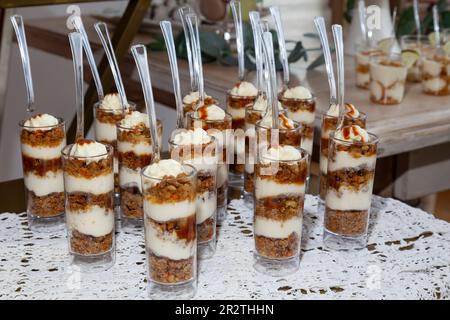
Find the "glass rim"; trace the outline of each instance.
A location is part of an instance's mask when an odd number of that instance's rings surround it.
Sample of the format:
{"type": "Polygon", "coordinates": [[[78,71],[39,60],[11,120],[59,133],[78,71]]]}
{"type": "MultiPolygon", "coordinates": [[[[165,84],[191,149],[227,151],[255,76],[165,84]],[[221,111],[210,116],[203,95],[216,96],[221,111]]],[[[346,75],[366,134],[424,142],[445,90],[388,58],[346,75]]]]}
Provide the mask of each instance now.
{"type": "MultiPolygon", "coordinates": [[[[300,152],[300,157],[296,159],[283,160],[277,159],[265,158],[265,160],[266,160],[273,163],[290,163],[308,160],[308,158],[310,155],[307,151],[300,146],[301,147],[288,145],[294,148],[298,151],[300,152]]],[[[260,155],[261,160],[264,159],[264,155],[260,155]]],[[[280,144],[279,147],[285,146],[287,145],[280,144]]],[[[267,151],[271,148],[269,146],[266,151],[267,151]]],[[[260,163],[259,160],[258,163],[260,163]]]]}
{"type": "Polygon", "coordinates": [[[334,141],[336,141],[340,144],[351,145],[361,145],[359,146],[377,144],[379,141],[380,140],[378,136],[372,133],[368,132],[367,131],[368,136],[369,134],[370,140],[365,142],[359,141],[348,141],[340,139],[335,137],[335,132],[337,131],[334,131],[334,132],[330,134],[330,138],[334,141]]]}
{"type": "MultiPolygon", "coordinates": [[[[93,106],[94,109],[99,109],[103,110],[107,112],[115,113],[119,113],[116,111],[120,109],[104,108],[100,108],[102,101],[98,101],[94,103],[93,106]]],[[[137,104],[136,103],[131,101],[126,101],[128,102],[128,106],[125,107],[125,109],[131,107],[134,109],[136,109],[137,104]]],[[[122,110],[123,112],[123,109],[122,110]]]]}
{"type": "MultiPolygon", "coordinates": [[[[152,163],[142,168],[140,172],[141,176],[151,180],[159,181],[166,180],[172,181],[177,179],[177,177],[171,176],[169,176],[169,178],[162,177],[164,178],[159,178],[147,175],[145,171],[148,167],[154,164],[155,163],[152,163]]],[[[191,179],[193,177],[197,174],[197,169],[192,165],[184,163],[180,163],[179,161],[175,160],[173,160],[178,162],[184,168],[190,168],[190,172],[191,173],[183,172],[187,174],[187,178],[191,179]]]]}
{"type": "Polygon", "coordinates": [[[103,157],[112,155],[113,149],[113,147],[109,144],[101,142],[94,140],[90,140],[104,145],[106,148],[107,152],[105,153],[100,154],[91,156],[83,156],[71,155],[68,153],[71,149],[76,143],[73,143],[65,146],[61,151],[62,156],[67,158],[82,159],[89,159],[103,157]]]}
{"type": "MultiPolygon", "coordinates": [[[[126,131],[132,130],[136,127],[127,127],[120,124],[121,121],[119,121],[116,123],[116,127],[122,130],[128,130],[126,131]]],[[[160,126],[162,129],[162,121],[160,119],[156,119],[157,121],[157,127],[159,130],[160,126]]],[[[144,128],[149,129],[149,125],[148,127],[146,123],[144,128]]]]}
{"type": "MultiPolygon", "coordinates": [[[[32,129],[36,130],[43,129],[51,129],[59,127],[63,125],[65,125],[65,120],[61,117],[54,117],[58,120],[58,124],[53,125],[39,126],[27,126],[26,127],[25,122],[31,119],[33,117],[29,117],[31,118],[21,120],[18,124],[21,128],[28,129],[32,129]]],[[[28,130],[31,131],[33,130],[28,130]]]]}
{"type": "Polygon", "coordinates": [[[190,111],[186,113],[186,117],[189,117],[194,120],[201,121],[207,123],[212,123],[223,122],[228,119],[231,121],[232,120],[232,116],[226,111],[221,108],[225,113],[225,118],[221,119],[214,120],[208,119],[204,119],[197,117],[194,116],[194,115],[196,111],[190,111]]]}

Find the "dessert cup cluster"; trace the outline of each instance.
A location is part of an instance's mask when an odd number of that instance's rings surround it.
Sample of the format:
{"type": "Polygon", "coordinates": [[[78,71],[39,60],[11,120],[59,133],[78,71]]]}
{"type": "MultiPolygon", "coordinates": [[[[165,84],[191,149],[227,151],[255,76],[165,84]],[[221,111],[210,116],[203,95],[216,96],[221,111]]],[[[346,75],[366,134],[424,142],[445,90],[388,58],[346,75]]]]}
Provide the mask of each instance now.
{"type": "Polygon", "coordinates": [[[400,38],[401,46],[402,50],[414,50],[419,53],[420,57],[412,66],[408,68],[407,81],[412,82],[421,82],[422,78],[422,74],[423,58],[427,50],[428,52],[429,42],[428,37],[424,35],[405,35],[400,38]]]}
{"type": "Polygon", "coordinates": [[[20,133],[21,149],[27,205],[27,213],[29,220],[31,229],[44,230],[49,224],[53,224],[57,225],[63,222],[64,208],[64,186],[61,153],[66,144],[65,129],[64,120],[42,113],[20,123],[20,133]]]}
{"type": "Polygon", "coordinates": [[[375,48],[371,48],[367,46],[363,45],[358,45],[356,51],[355,59],[356,77],[356,87],[363,89],[369,89],[370,79],[370,72],[369,68],[370,64],[370,58],[374,56],[382,56],[385,54],[382,50],[375,48]]]}
{"type": "Polygon", "coordinates": [[[445,96],[450,95],[450,57],[442,55],[438,53],[434,49],[430,49],[427,53],[423,60],[422,65],[422,85],[424,93],[431,95],[441,96],[445,96]]]}
{"type": "Polygon", "coordinates": [[[107,254],[113,263],[114,251],[114,224],[115,220],[113,199],[114,193],[113,148],[109,145],[86,139],[80,139],[74,144],[66,146],[62,151],[63,159],[66,219],[70,253],[76,257],[96,257],[107,254]]]}
{"type": "MultiPolygon", "coordinates": [[[[199,99],[199,95],[198,91],[194,91],[196,92],[191,92],[185,96],[183,98],[183,113],[185,117],[187,113],[192,112],[194,111],[198,103],[199,99]]],[[[216,101],[210,96],[206,95],[205,98],[204,104],[207,105],[211,105],[216,103],[216,101]]]]}

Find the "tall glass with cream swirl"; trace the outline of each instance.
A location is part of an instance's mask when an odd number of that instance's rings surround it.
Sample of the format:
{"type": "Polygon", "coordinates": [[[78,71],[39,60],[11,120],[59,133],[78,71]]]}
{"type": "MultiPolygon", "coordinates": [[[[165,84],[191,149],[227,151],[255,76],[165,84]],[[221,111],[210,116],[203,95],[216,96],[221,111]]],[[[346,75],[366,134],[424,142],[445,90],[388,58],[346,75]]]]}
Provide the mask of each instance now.
{"type": "Polygon", "coordinates": [[[303,128],[301,145],[303,150],[306,150],[311,156],[313,149],[314,127],[316,100],[311,93],[310,90],[302,86],[298,86],[293,88],[289,88],[280,94],[279,99],[286,112],[287,117],[300,123],[303,128]]]}
{"type": "Polygon", "coordinates": [[[119,195],[119,183],[118,179],[119,167],[117,147],[117,133],[116,124],[124,118],[125,114],[135,109],[136,105],[132,102],[128,101],[129,104],[125,110],[122,110],[122,105],[118,93],[106,94],[103,100],[94,104],[94,125],[95,139],[100,142],[110,144],[114,149],[114,163],[115,187],[116,195],[119,195]]]}
{"type": "Polygon", "coordinates": [[[92,271],[108,269],[114,264],[115,252],[115,234],[114,230],[115,220],[113,199],[114,195],[113,148],[109,145],[86,139],[80,139],[75,143],[67,146],[62,150],[64,174],[66,219],[69,244],[69,251],[73,258],[72,263],[87,271],[92,271]]]}
{"type": "Polygon", "coordinates": [[[39,114],[20,122],[20,136],[22,160],[27,206],[27,213],[29,226],[32,231],[38,231],[49,232],[64,225],[64,187],[61,154],[61,150],[66,146],[65,125],[63,120],[48,114],[39,114]]]}
{"type": "Polygon", "coordinates": [[[257,164],[255,166],[254,216],[255,262],[254,266],[258,271],[275,276],[281,276],[293,273],[299,268],[304,200],[309,162],[309,154],[301,148],[285,145],[280,145],[275,147],[259,147],[257,164]]]}
{"type": "MultiPolygon", "coordinates": [[[[152,162],[153,156],[152,144],[148,122],[148,115],[137,111],[133,111],[126,114],[123,120],[117,123],[117,148],[119,163],[119,177],[121,208],[121,217],[122,227],[132,227],[137,224],[141,225],[143,216],[143,207],[142,192],[140,172],[142,168],[148,165],[152,162]]],[[[162,141],[162,123],[158,119],[157,124],[158,141],[160,146],[162,141]]]]}
{"type": "Polygon", "coordinates": [[[324,244],[328,247],[336,249],[343,249],[364,248],[367,243],[367,234],[377,154],[377,147],[378,139],[375,135],[368,133],[362,128],[357,125],[348,125],[335,132],[330,141],[327,180],[327,189],[325,201],[324,234],[324,244]]]}
{"type": "Polygon", "coordinates": [[[152,164],[144,168],[141,174],[144,197],[144,209],[145,217],[144,222],[148,272],[148,293],[151,298],[159,299],[192,298],[195,294],[197,286],[197,255],[196,210],[197,188],[197,173],[194,167],[182,164],[172,159],[166,159],[152,164]]]}
{"type": "Polygon", "coordinates": [[[169,143],[171,158],[192,166],[196,168],[197,172],[197,229],[198,257],[204,259],[212,257],[216,249],[216,228],[217,194],[216,180],[217,172],[217,159],[215,138],[208,135],[206,131],[201,128],[197,128],[192,130],[179,130],[174,132],[169,143]]]}
{"type": "MultiPolygon", "coordinates": [[[[332,104],[326,114],[322,114],[321,125],[320,157],[319,160],[320,167],[319,186],[319,195],[321,200],[325,200],[326,188],[329,147],[329,143],[330,137],[336,129],[339,113],[339,106],[335,104],[332,104]]],[[[366,128],[366,114],[357,110],[357,109],[353,104],[347,103],[346,106],[346,111],[344,121],[344,125],[349,125],[356,124],[362,128],[366,128]]]]}
{"type": "MultiPolygon", "coordinates": [[[[232,128],[235,130],[245,128],[245,109],[249,104],[253,104],[258,93],[257,88],[251,83],[246,81],[242,81],[235,84],[235,85],[231,90],[227,92],[227,112],[232,116],[232,128]]],[[[242,179],[243,177],[245,161],[245,145],[238,143],[234,145],[234,156],[233,163],[230,164],[230,172],[238,179],[242,179]]]]}
{"type": "Polygon", "coordinates": [[[232,129],[232,117],[215,104],[213,105],[201,106],[197,111],[188,113],[187,116],[187,129],[199,128],[203,129],[216,139],[217,147],[218,164],[217,173],[217,216],[219,221],[224,219],[226,217],[226,213],[228,181],[228,167],[227,156],[228,152],[227,135],[228,130],[232,129]]]}

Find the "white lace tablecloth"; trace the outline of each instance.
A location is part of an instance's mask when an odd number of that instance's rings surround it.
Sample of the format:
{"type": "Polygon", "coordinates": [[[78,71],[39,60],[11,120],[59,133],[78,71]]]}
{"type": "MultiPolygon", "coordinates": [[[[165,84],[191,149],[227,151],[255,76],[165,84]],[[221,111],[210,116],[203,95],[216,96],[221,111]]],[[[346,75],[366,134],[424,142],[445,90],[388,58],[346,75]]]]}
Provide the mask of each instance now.
{"type": "MultiPolygon", "coordinates": [[[[229,215],[219,229],[217,253],[212,259],[199,262],[198,299],[346,299],[350,298],[365,299],[450,299],[450,224],[438,219],[427,213],[394,200],[374,196],[368,248],[363,250],[347,252],[328,251],[322,248],[322,214],[318,212],[317,197],[306,196],[300,271],[284,278],[275,278],[257,273],[253,268],[252,213],[242,200],[233,200],[229,206],[229,215]]],[[[96,274],[81,274],[68,264],[67,242],[64,230],[52,235],[31,233],[28,228],[25,214],[2,213],[0,217],[0,298],[27,299],[137,299],[146,298],[146,268],[143,233],[138,231],[134,234],[119,231],[117,235],[117,250],[116,263],[112,269],[96,274]]]]}

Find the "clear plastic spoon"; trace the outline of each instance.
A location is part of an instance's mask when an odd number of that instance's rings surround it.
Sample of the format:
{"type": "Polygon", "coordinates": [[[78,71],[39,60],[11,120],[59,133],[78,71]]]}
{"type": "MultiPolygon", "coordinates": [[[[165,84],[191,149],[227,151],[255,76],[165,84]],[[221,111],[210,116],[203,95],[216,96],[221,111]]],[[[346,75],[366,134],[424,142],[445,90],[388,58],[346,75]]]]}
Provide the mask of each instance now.
{"type": "Polygon", "coordinates": [[[419,7],[418,0],[413,0],[413,5],[414,19],[416,27],[418,37],[420,40],[421,30],[421,25],[419,11],[419,7]]]}
{"type": "Polygon", "coordinates": [[[435,44],[436,48],[440,48],[440,35],[439,16],[437,4],[432,7],[433,23],[433,27],[435,35],[435,44]]]}
{"type": "Polygon", "coordinates": [[[98,72],[97,67],[91,46],[81,18],[81,17],[75,14],[72,18],[72,22],[74,26],[77,31],[82,37],[84,50],[86,54],[90,67],[94,81],[97,90],[99,102],[104,98],[104,92],[100,77],[98,72]]]}
{"type": "Polygon", "coordinates": [[[365,2],[364,0],[359,0],[358,3],[358,11],[360,23],[360,27],[363,38],[364,43],[370,45],[369,41],[368,36],[366,25],[365,2]]]}
{"type": "Polygon", "coordinates": [[[339,115],[337,123],[336,131],[340,130],[343,126],[344,122],[345,111],[344,96],[344,84],[345,86],[344,79],[345,75],[344,62],[344,50],[343,39],[342,26],[337,24],[332,25],[332,30],[335,44],[337,67],[337,77],[338,81],[337,86],[337,100],[339,107],[339,115]]]}
{"type": "Polygon", "coordinates": [[[100,39],[104,49],[109,62],[110,66],[119,95],[122,105],[123,112],[127,106],[128,108],[128,103],[118,65],[115,55],[113,46],[112,45],[107,26],[104,22],[99,22],[95,24],[95,29],[100,39]]]}
{"type": "Polygon", "coordinates": [[[69,34],[69,39],[73,60],[74,73],[75,77],[76,95],[76,108],[77,124],[76,131],[75,142],[79,140],[84,138],[84,109],[83,74],[83,42],[82,35],[78,32],[73,32],[69,34]]]}
{"type": "Polygon", "coordinates": [[[198,84],[199,100],[195,110],[204,105],[205,98],[203,73],[201,51],[199,35],[198,18],[196,14],[191,13],[186,16],[188,26],[191,36],[192,34],[191,41],[192,47],[195,72],[198,80],[198,84]]]}
{"type": "Polygon", "coordinates": [[[255,11],[251,11],[249,14],[252,29],[253,33],[255,52],[256,67],[257,77],[257,83],[258,97],[264,96],[264,91],[263,86],[264,82],[263,77],[263,65],[261,41],[261,33],[262,35],[260,24],[260,16],[259,12],[255,11]]]}
{"type": "Polygon", "coordinates": [[[324,56],[325,63],[330,91],[330,104],[337,104],[336,85],[333,66],[330,48],[326,30],[325,22],[323,17],[319,16],[320,17],[315,17],[314,21],[316,28],[318,32],[321,43],[324,56]]]}
{"type": "Polygon", "coordinates": [[[245,68],[244,61],[244,48],[243,29],[242,25],[241,2],[238,0],[231,0],[230,4],[232,11],[234,23],[236,34],[236,44],[238,56],[238,75],[239,81],[243,81],[244,79],[245,68]]]}
{"type": "Polygon", "coordinates": [[[280,52],[280,56],[282,64],[283,70],[283,75],[284,87],[287,88],[290,80],[289,68],[289,64],[288,59],[286,47],[284,31],[281,18],[280,12],[278,6],[271,6],[270,9],[271,14],[275,22],[278,41],[280,52]]]}
{"type": "Polygon", "coordinates": [[[191,92],[194,92],[198,91],[198,79],[195,73],[195,69],[194,62],[191,36],[187,22],[186,18],[187,14],[191,14],[192,12],[191,8],[186,6],[179,9],[179,13],[183,28],[185,39],[187,52],[189,69],[191,85],[191,92]]]}
{"type": "Polygon", "coordinates": [[[12,23],[12,24],[15,31],[19,48],[23,69],[26,87],[27,95],[27,112],[31,113],[35,111],[34,105],[35,101],[34,91],[30,63],[28,50],[26,38],[25,33],[23,20],[22,16],[18,15],[14,15],[10,18],[12,23]]]}
{"type": "Polygon", "coordinates": [[[149,123],[151,138],[152,140],[153,162],[158,162],[160,159],[160,149],[159,142],[157,134],[157,124],[153,94],[150,74],[147,56],[147,51],[145,45],[140,44],[132,46],[131,51],[136,63],[144,95],[146,110],[147,114],[149,118],[149,123]]]}
{"type": "Polygon", "coordinates": [[[267,62],[267,66],[269,75],[267,83],[267,91],[268,111],[270,106],[272,117],[272,129],[279,129],[279,114],[278,110],[277,87],[277,76],[275,66],[274,52],[272,38],[272,34],[269,32],[263,32],[263,45],[265,57],[265,61],[267,62]]]}
{"type": "Polygon", "coordinates": [[[169,58],[170,65],[173,83],[174,93],[176,104],[177,117],[176,128],[178,129],[183,128],[184,117],[183,116],[183,104],[182,100],[178,69],[176,53],[175,48],[171,23],[168,21],[161,21],[160,26],[162,30],[168,54],[169,58]]]}

